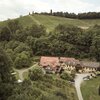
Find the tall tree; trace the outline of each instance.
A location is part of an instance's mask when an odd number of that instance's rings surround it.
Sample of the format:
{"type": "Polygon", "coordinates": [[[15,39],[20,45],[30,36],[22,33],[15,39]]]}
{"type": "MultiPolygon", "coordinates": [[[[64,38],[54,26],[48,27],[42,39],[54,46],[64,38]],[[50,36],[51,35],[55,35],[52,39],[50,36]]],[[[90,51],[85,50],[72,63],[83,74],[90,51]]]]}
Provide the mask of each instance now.
{"type": "Polygon", "coordinates": [[[11,80],[11,75],[12,67],[13,65],[10,57],[4,52],[2,48],[0,48],[0,77],[2,82],[10,82],[11,80]]]}
{"type": "Polygon", "coordinates": [[[11,68],[12,65],[11,60],[3,50],[3,49],[0,48],[0,100],[7,100],[8,97],[12,95],[13,87],[12,80],[13,82],[13,76],[11,75],[12,67],[11,68]]]}
{"type": "Polygon", "coordinates": [[[0,41],[6,41],[4,40],[9,41],[10,40],[12,36],[11,33],[7,27],[3,27],[1,30],[0,35],[0,41]]]}
{"type": "Polygon", "coordinates": [[[11,33],[14,34],[17,30],[22,29],[22,25],[20,24],[18,20],[9,20],[7,24],[8,27],[11,33]]]}

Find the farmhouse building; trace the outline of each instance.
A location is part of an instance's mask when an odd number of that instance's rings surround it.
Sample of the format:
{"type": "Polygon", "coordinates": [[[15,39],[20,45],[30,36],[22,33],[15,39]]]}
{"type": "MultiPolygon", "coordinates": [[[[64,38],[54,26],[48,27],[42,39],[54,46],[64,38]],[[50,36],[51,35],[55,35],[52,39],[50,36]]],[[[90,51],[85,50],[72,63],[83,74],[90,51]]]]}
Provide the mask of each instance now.
{"type": "Polygon", "coordinates": [[[74,58],[60,57],[48,57],[42,56],[40,60],[40,66],[44,68],[47,72],[51,72],[55,73],[56,72],[60,72],[62,70],[69,72],[72,72],[70,71],[75,70],[77,72],[87,72],[85,73],[89,72],[93,72],[97,71],[100,67],[100,63],[96,62],[92,62],[86,61],[88,62],[84,61],[80,61],[74,58]]]}
{"type": "Polygon", "coordinates": [[[100,66],[100,63],[96,62],[83,61],[81,61],[82,65],[82,72],[94,72],[98,70],[100,66]]]}
{"type": "Polygon", "coordinates": [[[59,62],[59,58],[57,57],[48,57],[42,56],[40,60],[40,65],[47,71],[52,71],[56,72],[56,70],[60,67],[59,62]]]}
{"type": "Polygon", "coordinates": [[[74,58],[60,57],[60,61],[62,68],[66,71],[72,72],[70,71],[75,70],[77,69],[77,71],[81,70],[82,68],[79,60],[77,60],[74,58]]]}
{"type": "Polygon", "coordinates": [[[40,60],[40,65],[47,71],[49,71],[60,72],[62,69],[68,72],[71,72],[72,70],[76,70],[77,67],[77,71],[81,69],[81,66],[79,60],[77,60],[74,58],[60,57],[48,57],[42,56],[40,60]]]}

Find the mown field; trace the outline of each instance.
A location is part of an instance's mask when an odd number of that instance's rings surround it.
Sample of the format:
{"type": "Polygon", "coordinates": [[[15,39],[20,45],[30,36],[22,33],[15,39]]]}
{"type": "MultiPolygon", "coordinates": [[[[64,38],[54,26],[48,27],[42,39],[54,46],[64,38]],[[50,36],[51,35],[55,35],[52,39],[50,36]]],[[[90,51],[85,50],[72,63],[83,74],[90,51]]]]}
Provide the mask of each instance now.
{"type": "Polygon", "coordinates": [[[100,97],[98,93],[98,89],[100,84],[100,75],[99,77],[92,79],[88,81],[86,81],[82,84],[81,89],[84,100],[100,100],[100,97]]]}
{"type": "MultiPolygon", "coordinates": [[[[19,21],[24,27],[29,26],[33,24],[40,24],[44,25],[47,29],[47,31],[50,31],[54,29],[58,24],[73,25],[84,28],[87,28],[92,26],[96,24],[99,24],[100,26],[100,19],[85,20],[73,19],[68,18],[58,17],[46,15],[42,15],[34,14],[35,15],[30,15],[29,17],[29,15],[18,18],[17,18],[19,21]]],[[[0,22],[0,26],[2,27],[3,26],[8,22],[6,21],[2,21],[4,22],[0,22]]]]}

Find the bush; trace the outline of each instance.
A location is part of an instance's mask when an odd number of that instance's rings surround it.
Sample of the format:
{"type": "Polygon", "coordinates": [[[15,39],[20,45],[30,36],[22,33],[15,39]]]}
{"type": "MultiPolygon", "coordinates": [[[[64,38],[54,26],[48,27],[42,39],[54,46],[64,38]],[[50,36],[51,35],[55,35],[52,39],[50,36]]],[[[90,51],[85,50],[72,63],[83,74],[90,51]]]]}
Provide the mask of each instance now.
{"type": "Polygon", "coordinates": [[[14,63],[15,67],[19,69],[22,68],[29,67],[31,64],[31,60],[29,56],[24,52],[23,52],[19,54],[18,55],[15,60],[14,63]]]}
{"type": "Polygon", "coordinates": [[[63,72],[60,76],[61,78],[65,80],[72,81],[74,80],[72,76],[66,72],[63,72]]]}
{"type": "Polygon", "coordinates": [[[44,74],[42,70],[42,69],[37,66],[38,67],[35,67],[31,70],[29,72],[29,78],[34,81],[41,80],[42,79],[44,74]]]}
{"type": "Polygon", "coordinates": [[[58,97],[64,98],[63,99],[63,100],[67,100],[67,96],[66,96],[65,92],[60,89],[61,90],[57,90],[53,93],[58,97]]]}
{"type": "Polygon", "coordinates": [[[71,75],[74,79],[75,77],[76,71],[74,70],[71,71],[71,75]]]}
{"type": "Polygon", "coordinates": [[[45,95],[41,95],[41,98],[38,100],[65,100],[60,97],[58,97],[55,95],[51,94],[47,94],[45,95]]]}

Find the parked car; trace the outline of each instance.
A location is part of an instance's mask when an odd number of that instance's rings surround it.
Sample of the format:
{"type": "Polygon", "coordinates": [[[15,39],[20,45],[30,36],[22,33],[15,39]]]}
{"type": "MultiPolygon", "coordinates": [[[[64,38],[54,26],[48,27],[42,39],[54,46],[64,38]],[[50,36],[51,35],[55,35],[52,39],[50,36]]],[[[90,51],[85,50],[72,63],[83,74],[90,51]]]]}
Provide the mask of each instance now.
{"type": "Polygon", "coordinates": [[[83,80],[89,80],[90,78],[90,76],[85,76],[87,77],[83,77],[83,80]]]}

